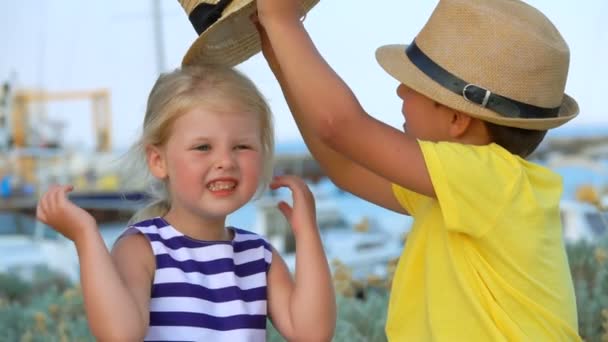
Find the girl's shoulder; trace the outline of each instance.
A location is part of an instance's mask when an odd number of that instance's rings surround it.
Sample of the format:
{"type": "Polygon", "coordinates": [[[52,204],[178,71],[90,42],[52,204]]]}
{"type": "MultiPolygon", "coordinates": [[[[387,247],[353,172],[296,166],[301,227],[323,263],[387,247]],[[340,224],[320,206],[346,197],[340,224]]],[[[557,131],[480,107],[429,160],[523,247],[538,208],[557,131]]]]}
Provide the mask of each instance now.
{"type": "Polygon", "coordinates": [[[130,223],[128,225],[127,229],[132,228],[134,228],[140,230],[143,228],[154,228],[159,229],[169,225],[169,223],[168,223],[160,217],[153,217],[155,218],[146,219],[141,221],[130,223]]]}
{"type": "Polygon", "coordinates": [[[254,232],[234,227],[230,227],[234,232],[234,236],[232,241],[233,249],[235,253],[235,258],[239,258],[244,257],[249,258],[254,256],[254,255],[266,264],[265,270],[268,271],[269,267],[272,262],[273,247],[272,247],[270,242],[263,236],[254,232]]]}
{"type": "Polygon", "coordinates": [[[154,236],[160,235],[161,229],[167,226],[168,224],[158,217],[131,223],[130,222],[116,240],[117,241],[129,236],[134,235],[142,235],[149,240],[151,235],[154,236]]]}
{"type": "Polygon", "coordinates": [[[251,241],[257,241],[260,243],[262,243],[270,249],[270,243],[266,237],[252,231],[247,230],[240,228],[233,227],[229,227],[234,233],[233,243],[241,243],[251,241]]]}
{"type": "Polygon", "coordinates": [[[235,238],[238,236],[245,239],[262,239],[266,240],[267,239],[263,236],[255,232],[244,229],[231,226],[231,227],[228,228],[235,232],[235,238]]]}

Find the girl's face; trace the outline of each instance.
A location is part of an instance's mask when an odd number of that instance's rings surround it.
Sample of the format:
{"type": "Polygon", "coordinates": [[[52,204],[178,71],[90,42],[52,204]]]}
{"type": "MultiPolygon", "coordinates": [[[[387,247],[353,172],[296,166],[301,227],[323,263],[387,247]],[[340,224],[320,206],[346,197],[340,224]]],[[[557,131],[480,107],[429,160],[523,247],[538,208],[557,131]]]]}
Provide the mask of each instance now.
{"type": "Polygon", "coordinates": [[[433,141],[451,140],[451,136],[448,133],[450,118],[450,110],[446,107],[437,104],[432,100],[401,84],[397,89],[397,95],[403,100],[402,111],[405,121],[403,127],[405,133],[411,136],[422,140],[433,141]]]}
{"type": "Polygon", "coordinates": [[[200,106],[192,109],[178,118],[173,124],[170,136],[160,153],[171,197],[172,205],[171,211],[181,218],[190,218],[190,222],[207,224],[213,222],[223,225],[226,216],[246,204],[254,195],[258,187],[263,167],[263,154],[260,133],[260,125],[257,114],[237,111],[216,111],[200,106]]]}

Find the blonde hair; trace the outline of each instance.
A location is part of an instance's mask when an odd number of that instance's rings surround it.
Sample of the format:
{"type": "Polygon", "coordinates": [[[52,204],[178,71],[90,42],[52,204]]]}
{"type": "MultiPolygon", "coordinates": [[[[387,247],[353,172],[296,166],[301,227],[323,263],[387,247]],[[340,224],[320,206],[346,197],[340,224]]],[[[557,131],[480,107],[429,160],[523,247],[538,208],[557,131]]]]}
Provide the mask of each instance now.
{"type": "Polygon", "coordinates": [[[256,195],[260,195],[270,182],[273,170],[274,138],[272,115],[267,102],[252,81],[235,69],[218,65],[198,65],[185,67],[159,76],[149,95],[140,139],[132,146],[127,155],[132,163],[130,169],[135,171],[144,181],[144,187],[152,200],[147,206],[137,211],[129,221],[129,224],[149,218],[166,215],[170,208],[170,195],[164,182],[153,177],[148,170],[145,151],[147,146],[160,146],[166,143],[171,134],[173,122],[181,115],[198,106],[218,109],[237,106],[240,111],[259,114],[263,161],[262,178],[256,195]]]}

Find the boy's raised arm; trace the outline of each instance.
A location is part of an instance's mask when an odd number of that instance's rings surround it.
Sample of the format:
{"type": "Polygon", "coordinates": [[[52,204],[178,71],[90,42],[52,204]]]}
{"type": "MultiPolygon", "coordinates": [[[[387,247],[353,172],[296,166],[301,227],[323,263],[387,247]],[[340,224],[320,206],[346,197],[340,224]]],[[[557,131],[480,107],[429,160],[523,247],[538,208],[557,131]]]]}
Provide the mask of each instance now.
{"type": "Polygon", "coordinates": [[[396,183],[422,194],[433,196],[434,192],[422,154],[416,140],[408,137],[396,129],[368,115],[363,109],[350,89],[324,60],[318,52],[299,19],[299,2],[294,0],[257,0],[259,21],[266,31],[271,46],[276,58],[277,67],[280,68],[282,87],[289,99],[290,105],[304,134],[310,137],[310,130],[326,145],[338,153],[391,183],[396,183]]]}
{"type": "Polygon", "coordinates": [[[280,85],[290,110],[308,148],[327,176],[340,188],[375,204],[394,211],[407,214],[403,208],[398,202],[393,195],[390,182],[386,179],[381,177],[330,148],[315,133],[303,116],[303,112],[297,108],[283,77],[263,27],[257,23],[257,27],[261,38],[263,54],[280,85]]]}

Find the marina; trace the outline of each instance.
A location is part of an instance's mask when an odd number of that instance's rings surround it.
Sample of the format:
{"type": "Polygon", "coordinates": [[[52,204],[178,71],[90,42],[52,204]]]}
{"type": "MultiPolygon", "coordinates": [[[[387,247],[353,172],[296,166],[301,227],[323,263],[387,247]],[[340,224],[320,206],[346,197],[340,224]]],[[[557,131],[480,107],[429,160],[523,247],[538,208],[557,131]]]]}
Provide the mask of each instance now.
{"type": "MultiPolygon", "coordinates": [[[[391,212],[361,200],[347,193],[342,192],[326,179],[316,183],[309,183],[317,201],[317,220],[328,258],[332,265],[347,266],[355,279],[380,278],[386,277],[391,265],[399,257],[411,223],[411,218],[391,212]]],[[[78,264],[73,244],[50,228],[34,220],[35,199],[31,198],[1,200],[0,219],[0,273],[16,267],[32,269],[40,264],[66,275],[74,281],[78,280],[78,264]]],[[[295,243],[289,226],[276,207],[278,200],[289,200],[287,192],[269,193],[248,204],[227,218],[228,225],[251,230],[264,235],[283,256],[291,270],[295,265],[295,243]]],[[[73,199],[97,217],[101,233],[109,248],[125,228],[127,221],[134,211],[146,202],[143,192],[120,193],[112,192],[74,193],[73,199]]],[[[565,240],[570,243],[582,240],[592,242],[606,236],[608,215],[597,208],[584,194],[567,191],[561,204],[565,240]]],[[[577,177],[588,181],[597,176],[596,182],[606,182],[606,176],[588,170],[577,177]]],[[[578,174],[580,170],[562,169],[563,176],[572,179],[571,172],[578,174]]],[[[566,183],[566,189],[581,189],[581,185],[566,183]]]]}
{"type": "MultiPolygon", "coordinates": [[[[5,87],[0,134],[0,252],[0,273],[19,267],[22,271],[43,265],[64,275],[74,281],[78,281],[78,260],[72,243],[48,227],[34,219],[38,195],[52,183],[74,184],[76,190],[69,196],[75,203],[89,211],[97,220],[103,237],[109,248],[124,229],[131,215],[149,200],[141,183],[129,176],[121,162],[124,153],[112,149],[110,132],[106,122],[109,118],[109,93],[101,90],[61,92],[10,91],[10,87],[5,87]],[[90,101],[95,124],[93,128],[97,143],[92,152],[64,145],[57,129],[65,124],[46,119],[43,106],[49,101],[66,101],[83,98],[90,101]],[[49,133],[48,126],[57,128],[49,133]]],[[[317,201],[317,218],[325,249],[331,264],[348,268],[354,279],[385,278],[401,253],[412,219],[365,202],[335,187],[325,176],[302,142],[279,144],[276,149],[275,174],[297,174],[309,183],[317,201]]],[[[603,135],[587,135],[550,137],[532,157],[538,162],[552,168],[563,176],[565,185],[562,212],[565,238],[570,242],[581,240],[593,241],[606,234],[606,215],[591,203],[586,203],[576,196],[580,186],[590,186],[600,189],[608,184],[608,139],[603,135]]],[[[290,228],[275,206],[280,199],[289,200],[287,192],[269,192],[228,217],[227,224],[254,231],[265,236],[283,256],[291,270],[295,265],[295,245],[290,228]]]]}
{"type": "MultiPolygon", "coordinates": [[[[48,227],[34,219],[38,196],[53,183],[72,184],[76,188],[69,196],[75,203],[90,212],[98,222],[100,231],[109,248],[124,229],[130,217],[149,200],[141,181],[130,176],[123,159],[125,152],[114,149],[111,143],[109,91],[101,89],[49,92],[44,90],[12,89],[9,83],[3,87],[0,116],[0,257],[0,272],[18,268],[25,273],[41,264],[64,275],[73,281],[78,282],[78,260],[72,243],[48,227]],[[49,101],[84,101],[90,104],[89,111],[92,118],[95,146],[90,150],[64,144],[61,130],[67,123],[48,118],[46,111],[49,101]]],[[[316,198],[318,223],[326,253],[333,267],[347,268],[354,279],[386,279],[402,251],[411,223],[410,217],[397,214],[363,201],[335,187],[325,176],[302,142],[277,144],[274,174],[297,174],[308,182],[316,198]]],[[[608,185],[608,135],[583,133],[572,136],[550,136],[531,158],[561,174],[564,179],[564,193],[562,205],[562,218],[567,242],[593,241],[606,235],[606,215],[599,210],[600,200],[586,201],[579,196],[579,189],[584,186],[601,190],[608,185]]],[[[276,207],[278,200],[289,200],[289,192],[268,191],[227,218],[228,225],[251,230],[264,235],[283,256],[291,270],[295,267],[295,243],[289,226],[276,207]]],[[[599,193],[598,198],[608,197],[599,193]]]]}
{"type": "MultiPolygon", "coordinates": [[[[35,211],[38,197],[48,186],[58,183],[74,185],[74,190],[69,196],[75,203],[90,212],[96,218],[101,233],[109,248],[124,229],[130,217],[149,200],[141,181],[131,177],[123,163],[124,152],[114,151],[111,144],[109,92],[105,90],[52,91],[12,89],[8,83],[4,88],[0,133],[0,148],[3,152],[0,161],[0,251],[0,272],[17,269],[26,274],[41,265],[66,276],[74,282],[78,282],[78,260],[72,243],[49,227],[35,220],[35,211]],[[63,144],[61,129],[66,123],[50,119],[46,114],[46,107],[50,101],[90,101],[90,112],[93,118],[93,134],[97,143],[91,152],[63,144]]],[[[408,217],[388,213],[383,209],[359,200],[335,187],[325,176],[304,145],[299,143],[277,145],[274,174],[297,174],[308,182],[317,200],[318,222],[328,257],[350,268],[356,277],[363,278],[371,274],[378,277],[387,277],[386,266],[397,259],[403,247],[403,236],[410,222],[408,217]]],[[[269,192],[228,217],[227,224],[255,231],[265,236],[285,258],[290,268],[294,267],[294,242],[290,227],[276,208],[277,201],[289,193],[269,192]]]]}
{"type": "MultiPolygon", "coordinates": [[[[125,156],[139,132],[146,107],[146,99],[158,75],[180,66],[185,52],[199,35],[179,3],[160,1],[110,2],[5,2],[0,23],[5,28],[5,53],[0,62],[0,321],[1,341],[94,341],[79,282],[79,265],[74,243],[34,218],[39,196],[53,184],[73,184],[70,198],[93,215],[106,245],[110,249],[125,228],[132,214],[150,200],[140,178],[132,176],[125,156]]],[[[608,177],[608,134],[603,81],[608,74],[604,61],[608,58],[607,1],[563,2],[533,0],[525,1],[545,14],[566,39],[569,49],[566,93],[578,102],[581,114],[563,127],[552,129],[530,159],[559,173],[564,183],[560,208],[566,250],[576,296],[578,332],[583,341],[608,341],[608,177]]],[[[338,317],[333,341],[386,341],[390,287],[397,262],[407,240],[413,219],[370,204],[332,185],[305,146],[279,86],[261,53],[236,66],[259,87],[273,113],[276,143],[275,174],[298,174],[308,182],[316,200],[318,225],[332,271],[338,317]]],[[[404,126],[401,100],[394,94],[397,83],[376,63],[375,50],[381,45],[411,43],[427,15],[433,10],[434,2],[392,2],[389,10],[383,6],[354,6],[350,1],[322,1],[302,19],[318,51],[348,86],[369,115],[400,130],[404,126]]],[[[291,229],[276,207],[277,202],[292,199],[288,190],[269,191],[227,217],[227,225],[262,233],[282,255],[291,271],[295,265],[295,243],[291,229]]],[[[455,306],[447,304],[447,291],[433,297],[430,309],[444,311],[455,306]]],[[[466,323],[465,315],[454,320],[432,324],[438,333],[446,332],[453,321],[466,323]]],[[[268,321],[267,342],[285,341],[268,321]]],[[[409,289],[400,293],[399,300],[419,302],[409,289]]],[[[529,48],[509,60],[513,61],[532,56],[529,48]]],[[[530,69],[528,86],[535,84],[537,70],[530,69]]],[[[478,72],[472,82],[485,87],[478,72]]],[[[494,94],[506,95],[499,89],[488,89],[494,94]]],[[[371,139],[362,134],[361,145],[371,139]]],[[[421,278],[432,272],[420,271],[421,278]]],[[[527,29],[521,40],[531,34],[527,29]]]]}

